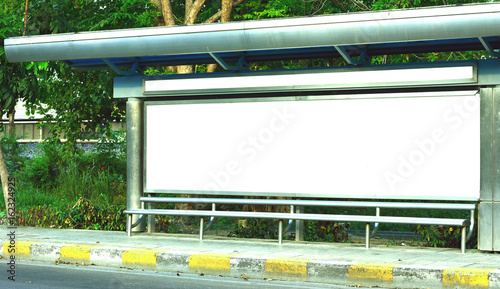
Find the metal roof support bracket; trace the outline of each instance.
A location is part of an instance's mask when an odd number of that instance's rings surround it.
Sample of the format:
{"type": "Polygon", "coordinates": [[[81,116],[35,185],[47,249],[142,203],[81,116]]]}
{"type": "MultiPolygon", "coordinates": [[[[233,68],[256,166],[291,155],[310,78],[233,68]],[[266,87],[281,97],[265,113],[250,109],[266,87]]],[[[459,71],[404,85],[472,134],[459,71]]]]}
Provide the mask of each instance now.
{"type": "Polygon", "coordinates": [[[118,74],[120,75],[129,76],[137,76],[142,74],[138,72],[142,70],[140,68],[137,60],[133,59],[135,62],[132,67],[130,71],[121,70],[120,68],[119,68],[112,62],[108,59],[103,59],[105,58],[101,59],[114,71],[118,74]]]}
{"type": "Polygon", "coordinates": [[[226,70],[235,71],[247,70],[249,69],[249,65],[246,61],[245,59],[245,55],[241,52],[237,65],[235,66],[228,65],[226,62],[214,53],[210,52],[208,52],[211,57],[222,67],[226,70]]]}
{"type": "Polygon", "coordinates": [[[367,48],[365,47],[363,48],[361,53],[359,59],[353,59],[349,54],[346,49],[340,46],[334,46],[334,47],[344,59],[344,60],[350,64],[355,65],[370,65],[371,63],[371,58],[367,53],[367,48]]]}
{"type": "Polygon", "coordinates": [[[500,53],[499,51],[495,51],[491,46],[488,41],[486,41],[483,37],[479,37],[478,36],[479,40],[484,47],[485,49],[491,57],[500,58],[500,53]]]}

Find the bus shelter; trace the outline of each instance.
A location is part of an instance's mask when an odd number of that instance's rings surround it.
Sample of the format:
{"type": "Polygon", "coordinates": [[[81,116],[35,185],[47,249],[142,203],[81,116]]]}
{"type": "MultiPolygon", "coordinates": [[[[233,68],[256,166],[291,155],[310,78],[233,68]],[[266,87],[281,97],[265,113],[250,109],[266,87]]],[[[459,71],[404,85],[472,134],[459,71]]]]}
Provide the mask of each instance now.
{"type": "MultiPolygon", "coordinates": [[[[448,201],[479,202],[478,244],[481,250],[500,251],[500,148],[499,136],[500,56],[500,3],[329,15],[313,17],[169,27],[161,27],[9,38],[5,40],[5,51],[10,62],[63,61],[77,71],[112,69],[121,76],[114,78],[114,98],[127,98],[127,148],[128,176],[127,209],[141,208],[140,196],[150,193],[177,193],[210,195],[273,196],[304,198],[322,198],[448,201]],[[487,57],[471,60],[390,64],[377,63],[372,57],[383,55],[486,50],[487,57]],[[259,71],[252,70],[252,63],[270,61],[343,57],[348,66],[259,71]],[[226,71],[209,74],[143,76],[142,70],[149,66],[202,64],[217,63],[226,71]]],[[[145,230],[143,223],[136,230],[145,230]]]]}

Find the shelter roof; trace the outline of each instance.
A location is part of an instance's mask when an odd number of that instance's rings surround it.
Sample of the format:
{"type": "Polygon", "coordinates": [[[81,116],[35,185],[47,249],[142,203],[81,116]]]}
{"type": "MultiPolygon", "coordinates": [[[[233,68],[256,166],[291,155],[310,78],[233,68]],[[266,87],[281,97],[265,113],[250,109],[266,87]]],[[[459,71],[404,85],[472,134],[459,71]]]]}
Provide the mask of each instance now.
{"type": "Polygon", "coordinates": [[[378,55],[458,51],[489,50],[490,54],[495,54],[500,47],[500,2],[482,4],[368,12],[279,19],[167,27],[156,27],[10,38],[5,40],[5,49],[8,60],[12,62],[51,61],[56,60],[63,61],[76,70],[98,70],[111,68],[126,73],[123,69],[139,70],[148,66],[214,63],[214,59],[223,64],[239,62],[244,63],[281,60],[343,57],[354,64],[360,64],[365,59],[378,55]]]}

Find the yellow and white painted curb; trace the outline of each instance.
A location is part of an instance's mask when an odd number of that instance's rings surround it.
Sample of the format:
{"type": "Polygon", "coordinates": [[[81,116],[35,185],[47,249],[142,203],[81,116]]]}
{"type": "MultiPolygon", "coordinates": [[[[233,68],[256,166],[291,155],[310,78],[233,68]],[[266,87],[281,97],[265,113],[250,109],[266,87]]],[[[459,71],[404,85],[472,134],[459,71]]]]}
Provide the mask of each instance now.
{"type": "Polygon", "coordinates": [[[84,265],[133,268],[171,272],[179,272],[254,278],[265,278],[321,282],[352,285],[393,287],[402,288],[495,288],[500,289],[500,269],[459,268],[381,263],[362,263],[316,260],[296,258],[276,258],[238,254],[175,251],[127,248],[103,246],[42,243],[22,241],[16,241],[14,253],[9,242],[4,242],[2,252],[3,258],[10,259],[13,254],[17,260],[33,260],[84,265]]]}

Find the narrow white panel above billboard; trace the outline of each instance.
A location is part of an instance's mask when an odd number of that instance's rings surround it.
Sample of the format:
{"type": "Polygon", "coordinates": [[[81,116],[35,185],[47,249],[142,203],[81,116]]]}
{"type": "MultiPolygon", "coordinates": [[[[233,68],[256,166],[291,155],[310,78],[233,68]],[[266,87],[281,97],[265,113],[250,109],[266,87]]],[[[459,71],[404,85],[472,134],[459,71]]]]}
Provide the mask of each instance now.
{"type": "Polygon", "coordinates": [[[209,74],[186,77],[185,75],[171,76],[164,79],[145,79],[144,84],[144,96],[172,96],[195,95],[268,93],[300,91],[312,91],[338,89],[398,87],[415,87],[439,85],[441,86],[477,83],[477,72],[476,65],[472,63],[465,63],[461,65],[438,67],[417,67],[401,69],[391,69],[387,67],[367,67],[343,69],[317,70],[285,72],[278,74],[266,74],[266,72],[246,72],[224,76],[213,77],[209,74]]]}

